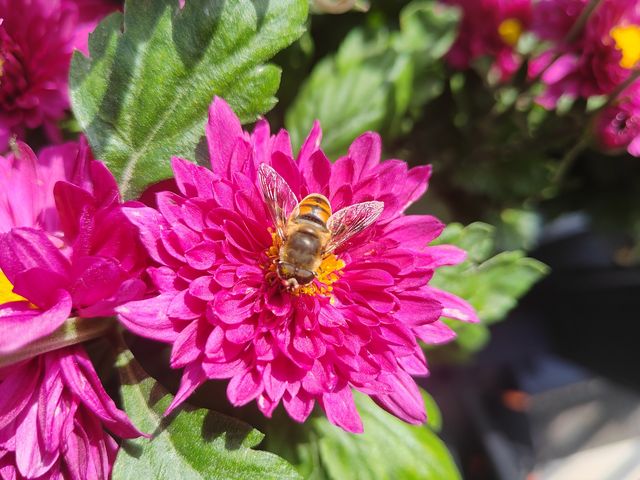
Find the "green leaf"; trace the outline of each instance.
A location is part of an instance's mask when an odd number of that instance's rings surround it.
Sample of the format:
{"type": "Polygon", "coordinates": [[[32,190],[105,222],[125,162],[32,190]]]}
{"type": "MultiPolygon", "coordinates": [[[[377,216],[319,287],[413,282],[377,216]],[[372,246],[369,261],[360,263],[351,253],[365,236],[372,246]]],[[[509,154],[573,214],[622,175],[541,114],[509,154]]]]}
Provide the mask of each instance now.
{"type": "Polygon", "coordinates": [[[401,135],[411,127],[413,117],[417,116],[424,103],[439,95],[443,89],[445,76],[439,59],[446,53],[454,39],[458,16],[456,11],[434,1],[411,2],[403,11],[400,18],[401,30],[391,32],[381,27],[372,33],[363,29],[353,29],[343,42],[336,54],[325,58],[317,64],[286,114],[285,123],[290,133],[294,147],[299,147],[316,119],[328,127],[322,145],[329,157],[336,158],[345,152],[353,139],[367,130],[377,130],[384,134],[387,140],[401,135]]]}
{"type": "Polygon", "coordinates": [[[144,372],[129,350],[125,350],[118,356],[118,366],[122,382],[122,398],[126,412],[140,430],[153,434],[152,439],[123,440],[113,470],[113,480],[145,479],[164,480],[243,479],[300,479],[296,470],[284,460],[271,453],[251,450],[263,440],[263,434],[243,422],[210,410],[200,409],[185,405],[168,417],[163,418],[163,413],[174,398],[144,372]]]}
{"type": "Polygon", "coordinates": [[[459,334],[456,343],[464,350],[475,351],[483,347],[489,339],[489,333],[486,326],[504,319],[508,312],[516,306],[519,298],[527,292],[534,284],[548,273],[548,267],[535,259],[529,258],[521,251],[513,251],[501,252],[494,256],[495,230],[492,226],[482,223],[473,223],[465,227],[455,223],[448,226],[435,244],[455,244],[468,252],[468,259],[459,265],[438,269],[431,283],[432,285],[455,294],[469,301],[476,310],[481,321],[481,324],[466,324],[456,321],[447,322],[459,334]]]}
{"type": "MultiPolygon", "coordinates": [[[[359,435],[350,434],[333,425],[323,416],[314,417],[304,425],[292,430],[282,430],[280,421],[267,436],[268,447],[291,458],[305,478],[317,480],[413,480],[453,480],[461,478],[456,466],[445,445],[429,427],[409,425],[386,412],[365,395],[355,394],[355,401],[364,425],[364,433],[359,435]],[[291,445],[296,438],[299,443],[291,445]]],[[[430,396],[424,393],[429,417],[429,425],[439,428],[441,423],[440,413],[430,396]]]]}
{"type": "Polygon", "coordinates": [[[124,14],[113,14],[103,21],[89,39],[89,59],[78,52],[73,57],[70,76],[71,97],[73,110],[87,136],[97,158],[104,160],[115,175],[125,197],[133,197],[148,185],[171,175],[169,160],[173,155],[194,159],[194,151],[204,132],[208,106],[214,95],[224,96],[244,123],[273,107],[280,78],[279,68],[263,63],[303,34],[308,9],[307,0],[239,0],[223,2],[212,0],[189,0],[183,10],[178,9],[178,0],[127,0],[124,14]]]}
{"type": "Polygon", "coordinates": [[[393,55],[379,52],[374,45],[363,42],[364,32],[358,29],[351,32],[336,57],[325,58],[315,68],[303,86],[286,115],[285,122],[295,148],[299,147],[311,128],[314,120],[319,120],[322,125],[330,127],[325,129],[322,145],[328,156],[334,159],[345,152],[348,146],[355,137],[367,130],[380,130],[390,110],[389,104],[393,102],[392,87],[395,80],[401,81],[403,74],[403,65],[397,62],[393,55]]]}
{"type": "Polygon", "coordinates": [[[420,54],[420,59],[426,63],[438,60],[446,54],[457,37],[457,28],[460,17],[460,11],[455,8],[450,8],[437,1],[426,0],[412,2],[403,9],[400,15],[400,22],[402,34],[398,37],[397,44],[401,50],[416,52],[420,54]]]}

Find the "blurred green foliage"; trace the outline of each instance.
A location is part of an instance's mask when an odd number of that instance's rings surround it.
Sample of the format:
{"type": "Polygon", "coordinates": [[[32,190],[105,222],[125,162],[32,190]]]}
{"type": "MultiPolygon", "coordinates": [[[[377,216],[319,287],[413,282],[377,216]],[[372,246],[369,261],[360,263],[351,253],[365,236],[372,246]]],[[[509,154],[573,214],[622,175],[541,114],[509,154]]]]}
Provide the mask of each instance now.
{"type": "Polygon", "coordinates": [[[350,31],[335,54],[323,58],[313,69],[286,114],[285,122],[295,148],[299,147],[309,131],[314,120],[318,119],[325,128],[322,147],[331,159],[346,152],[348,146],[355,137],[368,130],[380,131],[387,140],[410,131],[413,117],[418,116],[423,105],[443,92],[445,78],[443,65],[439,61],[448,50],[455,37],[458,15],[456,10],[439,5],[432,1],[412,2],[400,13],[398,30],[383,26],[372,28],[359,27],[350,31]]]}
{"type": "Polygon", "coordinates": [[[462,264],[442,268],[437,271],[431,282],[436,287],[449,291],[469,301],[476,310],[480,319],[480,324],[468,324],[452,320],[445,321],[458,335],[454,345],[437,348],[445,348],[456,357],[460,358],[485,346],[489,338],[488,326],[503,319],[510,310],[515,307],[519,298],[530,289],[532,285],[548,273],[548,267],[534,259],[526,257],[525,253],[519,250],[496,253],[495,228],[490,225],[477,222],[464,227],[460,224],[454,223],[450,224],[434,244],[454,244],[467,251],[467,259],[462,264]]]}
{"type": "Polygon", "coordinates": [[[366,431],[359,435],[350,434],[329,423],[324,416],[313,417],[303,425],[298,425],[284,419],[277,419],[272,428],[267,430],[266,447],[287,459],[296,466],[303,477],[312,480],[368,480],[372,479],[389,480],[457,480],[461,477],[447,449],[436,433],[441,427],[441,415],[431,396],[423,392],[428,418],[428,425],[414,426],[403,422],[380,408],[367,396],[357,393],[354,397],[366,431]]]}

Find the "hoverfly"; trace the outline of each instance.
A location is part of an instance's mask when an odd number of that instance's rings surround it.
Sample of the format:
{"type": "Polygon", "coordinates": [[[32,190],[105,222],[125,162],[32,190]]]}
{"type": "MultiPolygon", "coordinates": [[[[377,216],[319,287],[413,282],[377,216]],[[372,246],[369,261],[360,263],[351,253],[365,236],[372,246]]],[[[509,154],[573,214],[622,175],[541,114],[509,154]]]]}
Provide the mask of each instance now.
{"type": "Polygon", "coordinates": [[[316,193],[310,194],[298,203],[295,195],[287,183],[273,168],[266,164],[261,164],[258,169],[258,178],[262,193],[277,233],[281,241],[276,266],[277,275],[289,289],[308,284],[313,281],[324,258],[331,254],[351,238],[374,223],[383,211],[384,203],[379,201],[371,201],[355,204],[344,208],[333,214],[328,200],[324,195],[316,193]]]}

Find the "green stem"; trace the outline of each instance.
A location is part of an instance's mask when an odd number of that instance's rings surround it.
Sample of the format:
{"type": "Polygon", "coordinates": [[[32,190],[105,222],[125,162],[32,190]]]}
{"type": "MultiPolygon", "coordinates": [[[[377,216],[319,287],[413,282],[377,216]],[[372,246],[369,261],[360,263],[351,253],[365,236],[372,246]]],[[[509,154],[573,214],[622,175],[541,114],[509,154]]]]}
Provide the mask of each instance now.
{"type": "MultiPolygon", "coordinates": [[[[573,165],[581,152],[585,150],[589,146],[591,137],[591,129],[589,126],[583,133],[579,140],[564,156],[561,160],[552,180],[552,184],[557,186],[563,181],[567,173],[573,165]]],[[[591,125],[590,121],[589,125],[591,125]]]]}
{"type": "Polygon", "coordinates": [[[552,181],[553,185],[559,185],[562,181],[580,153],[589,146],[594,123],[596,117],[599,112],[612,105],[621,94],[633,83],[640,77],[640,69],[632,71],[633,72],[626,81],[622,83],[614,90],[611,93],[604,104],[592,112],[590,120],[580,139],[565,155],[560,162],[558,169],[555,174],[552,181]]]}
{"type": "Polygon", "coordinates": [[[9,354],[0,356],[0,368],[20,362],[54,350],[85,342],[102,336],[112,328],[115,323],[112,318],[93,318],[89,319],[81,318],[70,318],[60,327],[48,336],[37,340],[16,351],[9,354]]]}
{"type": "Polygon", "coordinates": [[[612,105],[619,96],[621,94],[639,78],[640,78],[640,68],[632,71],[631,75],[623,82],[614,89],[608,97],[605,103],[593,112],[596,113],[612,105]]]}

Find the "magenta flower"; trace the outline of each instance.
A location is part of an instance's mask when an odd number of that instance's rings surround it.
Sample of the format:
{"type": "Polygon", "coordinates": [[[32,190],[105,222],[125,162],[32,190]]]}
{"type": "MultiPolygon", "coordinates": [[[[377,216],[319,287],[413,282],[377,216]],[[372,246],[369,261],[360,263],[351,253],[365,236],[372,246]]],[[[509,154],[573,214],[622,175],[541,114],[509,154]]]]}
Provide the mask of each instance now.
{"type": "Polygon", "coordinates": [[[449,64],[455,69],[468,69],[474,60],[484,56],[493,57],[494,61],[493,68],[497,70],[501,80],[507,80],[519,67],[521,60],[515,52],[515,48],[522,33],[529,28],[531,21],[531,0],[444,0],[449,4],[459,6],[462,10],[462,19],[459,26],[458,36],[446,58],[449,64]]]}
{"type": "Polygon", "coordinates": [[[598,116],[595,129],[596,137],[600,145],[605,151],[618,152],[622,150],[626,150],[633,156],[640,157],[640,83],[636,83],[633,87],[628,90],[616,103],[604,109],[598,116]]]}
{"type": "MultiPolygon", "coordinates": [[[[113,178],[102,164],[91,159],[86,143],[48,147],[38,157],[24,144],[18,143],[17,154],[0,158],[0,296],[0,355],[10,355],[53,332],[70,316],[93,317],[113,314],[116,305],[144,294],[145,285],[138,277],[145,267],[145,254],[137,240],[137,233],[120,212],[117,187],[113,178]]],[[[50,352],[0,370],[0,477],[5,478],[38,478],[107,479],[117,450],[117,444],[106,430],[123,438],[132,438],[141,435],[106,394],[83,348],[78,345],[50,352]]]]}
{"type": "Polygon", "coordinates": [[[531,29],[539,38],[556,42],[560,42],[564,40],[578,18],[587,4],[589,0],[538,0],[533,7],[533,16],[531,29]]]}
{"type": "Polygon", "coordinates": [[[0,477],[4,479],[71,479],[75,480],[98,479],[105,480],[109,478],[118,447],[111,434],[124,438],[133,438],[141,435],[130,422],[125,413],[118,409],[105,392],[86,353],[81,346],[73,346],[47,353],[0,372],[0,477]]]}
{"type": "Polygon", "coordinates": [[[418,339],[431,344],[451,340],[455,334],[439,319],[441,315],[475,322],[474,312],[465,301],[427,285],[437,267],[462,261],[465,253],[452,246],[428,247],[444,226],[432,216],[404,215],[405,209],[425,192],[431,169],[426,166],[410,169],[400,160],[380,161],[381,146],[378,134],[366,133],[354,141],[347,155],[332,165],[319,148],[321,131],[316,123],[294,161],[287,131],[271,136],[266,120],[259,121],[252,135],[243,131],[237,117],[223,100],[216,98],[211,106],[207,134],[212,170],[175,157],[171,161],[180,193],[158,192],[157,209],[142,207],[124,209],[128,217],[139,228],[143,242],[157,265],[147,270],[159,293],[156,297],[126,304],[117,309],[121,322],[140,335],[172,344],[171,366],[184,369],[183,380],[170,410],[184,401],[205,379],[230,379],[227,390],[228,399],[237,406],[256,400],[260,410],[269,417],[280,402],[293,419],[304,422],[318,401],[331,422],[351,432],[362,432],[362,425],[352,398],[352,388],[372,396],[383,408],[409,423],[420,423],[426,419],[422,397],[412,377],[429,373],[418,339]],[[295,287],[284,285],[276,266],[282,242],[273,223],[259,184],[258,171],[274,172],[292,190],[291,198],[281,199],[290,206],[312,192],[326,196],[334,212],[360,202],[375,201],[374,206],[384,204],[384,210],[374,223],[323,259],[312,282],[295,287]]]}
{"type": "MultiPolygon", "coordinates": [[[[0,188],[3,192],[0,217],[5,222],[0,231],[16,225],[9,231],[0,235],[0,269],[13,287],[13,292],[30,301],[37,309],[26,303],[4,305],[0,319],[3,334],[0,340],[0,353],[15,350],[54,331],[72,314],[83,317],[107,316],[112,314],[114,306],[143,294],[147,286],[138,278],[145,266],[145,255],[137,240],[135,228],[126,221],[120,209],[117,184],[104,165],[90,159],[87,146],[65,145],[48,149],[39,160],[25,144],[20,145],[20,157],[0,158],[5,163],[13,166],[14,174],[0,177],[0,188]],[[66,175],[54,185],[53,194],[41,191],[37,182],[54,171],[66,175]],[[57,163],[47,165],[40,171],[40,164],[49,161],[57,163]],[[23,183],[12,184],[15,179],[23,183]]],[[[50,187],[55,179],[51,178],[43,184],[50,187]]]]}
{"type": "Polygon", "coordinates": [[[537,101],[547,108],[553,108],[561,96],[588,98],[595,95],[606,95],[611,93],[623,82],[629,78],[631,71],[640,59],[640,10],[635,0],[603,0],[591,15],[582,31],[570,44],[563,42],[587,1],[543,1],[535,8],[539,9],[537,27],[537,33],[542,37],[559,42],[530,63],[529,74],[532,77],[540,76],[547,89],[537,101]],[[550,23],[547,19],[561,19],[550,23]]]}
{"type": "Polygon", "coordinates": [[[68,89],[68,79],[70,60],[74,48],[86,49],[88,33],[95,27],[100,16],[118,7],[114,2],[91,0],[0,0],[0,85],[0,152],[6,150],[8,139],[14,135],[23,139],[27,130],[42,127],[53,141],[61,141],[56,122],[63,117],[69,106],[68,89]]]}

